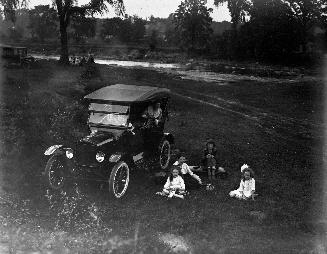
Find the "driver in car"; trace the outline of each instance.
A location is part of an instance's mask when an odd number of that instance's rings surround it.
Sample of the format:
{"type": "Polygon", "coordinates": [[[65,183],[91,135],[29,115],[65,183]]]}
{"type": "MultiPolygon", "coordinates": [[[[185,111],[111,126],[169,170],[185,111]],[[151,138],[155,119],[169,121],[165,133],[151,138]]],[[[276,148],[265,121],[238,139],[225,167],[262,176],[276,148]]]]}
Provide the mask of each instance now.
{"type": "Polygon", "coordinates": [[[154,126],[158,126],[159,122],[161,121],[162,115],[162,111],[160,102],[156,102],[154,106],[153,105],[149,105],[147,109],[143,112],[142,117],[147,119],[146,125],[145,127],[149,128],[154,126]]]}

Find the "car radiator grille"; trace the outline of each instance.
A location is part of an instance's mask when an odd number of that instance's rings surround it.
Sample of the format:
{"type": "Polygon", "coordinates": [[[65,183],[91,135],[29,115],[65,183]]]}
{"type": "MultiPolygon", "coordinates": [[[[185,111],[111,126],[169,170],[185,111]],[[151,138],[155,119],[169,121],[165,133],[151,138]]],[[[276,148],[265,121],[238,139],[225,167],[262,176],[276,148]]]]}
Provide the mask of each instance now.
{"type": "Polygon", "coordinates": [[[92,145],[88,144],[81,144],[77,147],[76,152],[76,163],[79,165],[89,166],[93,165],[97,163],[96,158],[96,151],[94,147],[92,145]]]}

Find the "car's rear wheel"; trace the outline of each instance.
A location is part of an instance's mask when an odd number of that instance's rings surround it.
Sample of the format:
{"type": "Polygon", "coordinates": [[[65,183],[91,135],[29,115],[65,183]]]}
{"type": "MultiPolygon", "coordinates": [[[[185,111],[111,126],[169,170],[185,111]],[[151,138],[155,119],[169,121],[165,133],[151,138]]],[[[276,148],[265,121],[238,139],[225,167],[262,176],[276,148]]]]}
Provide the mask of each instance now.
{"type": "Polygon", "coordinates": [[[123,197],[127,190],[129,182],[129,168],[126,162],[122,161],[119,161],[113,168],[110,175],[109,182],[109,192],[110,196],[115,198],[119,198],[123,197]]]}
{"type": "Polygon", "coordinates": [[[52,155],[48,161],[46,165],[45,171],[45,175],[48,186],[52,189],[57,190],[63,187],[63,186],[65,182],[65,164],[64,159],[60,156],[56,155],[52,155]]]}
{"type": "Polygon", "coordinates": [[[171,146],[168,140],[166,139],[165,139],[160,143],[159,150],[159,164],[162,170],[165,170],[169,165],[169,164],[171,157],[171,146]]]}

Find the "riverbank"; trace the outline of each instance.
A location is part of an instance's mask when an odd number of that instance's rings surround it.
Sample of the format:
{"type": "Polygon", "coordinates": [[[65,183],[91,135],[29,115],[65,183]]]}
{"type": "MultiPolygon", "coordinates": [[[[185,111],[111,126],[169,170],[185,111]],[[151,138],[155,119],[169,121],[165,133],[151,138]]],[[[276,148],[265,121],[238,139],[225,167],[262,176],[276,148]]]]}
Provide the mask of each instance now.
{"type": "MultiPolygon", "coordinates": [[[[132,59],[126,60],[107,56],[96,56],[94,60],[97,64],[130,68],[142,68],[154,70],[160,70],[175,75],[179,76],[184,79],[196,80],[208,82],[217,82],[227,80],[245,80],[273,82],[299,80],[305,81],[307,80],[322,79],[321,74],[321,68],[317,68],[289,67],[277,65],[267,65],[258,63],[244,62],[215,61],[188,59],[183,62],[173,63],[167,63],[163,61],[147,60],[138,60],[132,59]]],[[[59,60],[59,55],[32,54],[36,59],[51,60],[59,60]]],[[[80,59],[84,56],[75,54],[75,58],[80,59]]],[[[76,64],[77,66],[79,61],[78,59],[76,64]]]]}

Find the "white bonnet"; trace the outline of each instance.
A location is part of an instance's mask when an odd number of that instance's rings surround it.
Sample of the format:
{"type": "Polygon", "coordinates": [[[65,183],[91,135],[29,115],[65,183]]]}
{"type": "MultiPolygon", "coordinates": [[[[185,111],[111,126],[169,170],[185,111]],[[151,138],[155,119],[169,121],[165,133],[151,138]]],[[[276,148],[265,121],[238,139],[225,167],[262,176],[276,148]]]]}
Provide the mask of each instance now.
{"type": "Polygon", "coordinates": [[[243,164],[241,167],[241,172],[245,171],[243,170],[250,167],[246,164],[243,164]]]}

